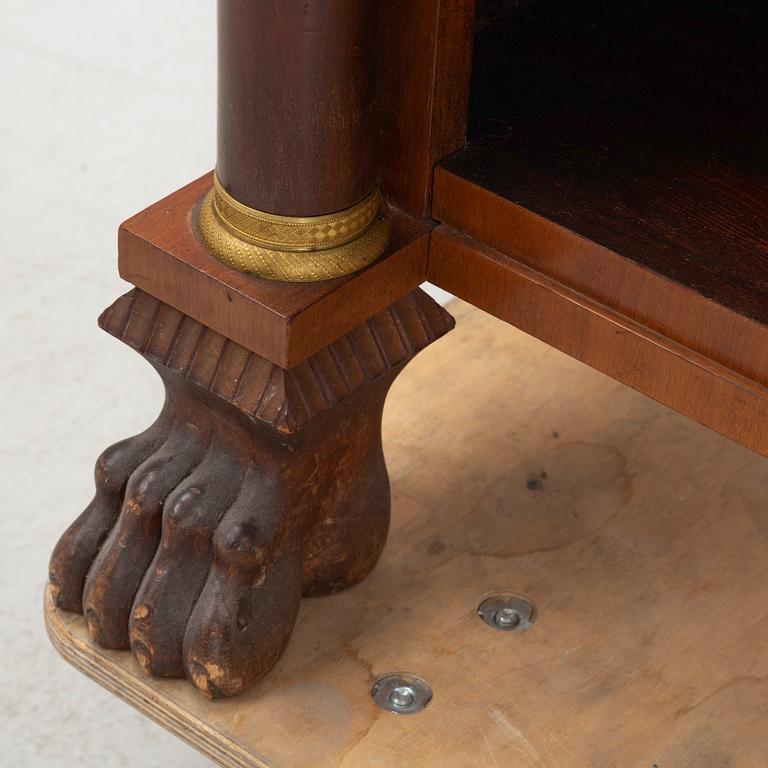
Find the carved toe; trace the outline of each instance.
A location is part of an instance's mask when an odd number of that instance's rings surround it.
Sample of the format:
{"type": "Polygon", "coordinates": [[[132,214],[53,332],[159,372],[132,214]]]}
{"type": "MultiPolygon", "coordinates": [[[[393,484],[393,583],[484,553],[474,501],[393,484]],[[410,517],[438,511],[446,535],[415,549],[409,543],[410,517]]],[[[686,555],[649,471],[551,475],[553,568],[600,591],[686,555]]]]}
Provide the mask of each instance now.
{"type": "Polygon", "coordinates": [[[267,672],[279,658],[288,640],[295,621],[301,596],[301,553],[291,529],[285,525],[287,500],[277,486],[253,471],[249,477],[238,500],[222,519],[214,538],[214,558],[210,574],[190,618],[184,640],[184,654],[187,677],[207,696],[213,698],[235,695],[251,686],[267,672]]]}
{"type": "Polygon", "coordinates": [[[131,647],[145,671],[155,675],[180,677],[184,675],[182,645],[187,622],[208,575],[213,557],[212,539],[215,528],[224,513],[236,499],[244,474],[241,466],[229,456],[217,453],[214,447],[202,464],[168,497],[163,514],[161,541],[154,558],[145,575],[134,602],[129,625],[131,647]]]}
{"type": "Polygon", "coordinates": [[[139,466],[129,480],[119,517],[88,573],[83,594],[83,607],[89,622],[89,629],[94,640],[105,647],[123,649],[129,648],[128,624],[131,607],[142,580],[156,552],[160,536],[163,503],[172,490],[193,470],[204,454],[207,440],[198,430],[184,426],[174,430],[162,447],[139,466]]]}
{"type": "Polygon", "coordinates": [[[122,441],[105,450],[96,462],[95,475],[96,492],[90,504],[61,537],[52,555],[49,568],[49,576],[55,601],[58,607],[75,612],[82,612],[82,597],[87,574],[92,564],[119,514],[126,485],[130,476],[143,461],[161,444],[165,437],[165,424],[160,420],[144,433],[122,441]]]}

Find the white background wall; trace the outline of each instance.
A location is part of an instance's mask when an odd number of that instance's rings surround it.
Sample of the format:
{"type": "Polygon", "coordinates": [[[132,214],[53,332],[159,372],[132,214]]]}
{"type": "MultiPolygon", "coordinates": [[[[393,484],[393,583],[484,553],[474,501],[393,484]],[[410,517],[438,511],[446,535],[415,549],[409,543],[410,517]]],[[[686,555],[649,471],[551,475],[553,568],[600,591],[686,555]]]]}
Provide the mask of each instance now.
{"type": "Polygon", "coordinates": [[[215,3],[211,0],[0,0],[0,388],[0,473],[3,507],[0,517],[0,675],[0,764],[22,768],[110,768],[114,766],[193,768],[211,763],[78,673],[57,656],[45,637],[42,620],[42,597],[49,555],[58,537],[91,498],[93,461],[107,445],[142,430],[155,418],[161,403],[161,385],[152,370],[135,354],[96,328],[97,314],[129,287],[116,276],[116,232],[119,222],[213,167],[215,146],[215,3]]]}

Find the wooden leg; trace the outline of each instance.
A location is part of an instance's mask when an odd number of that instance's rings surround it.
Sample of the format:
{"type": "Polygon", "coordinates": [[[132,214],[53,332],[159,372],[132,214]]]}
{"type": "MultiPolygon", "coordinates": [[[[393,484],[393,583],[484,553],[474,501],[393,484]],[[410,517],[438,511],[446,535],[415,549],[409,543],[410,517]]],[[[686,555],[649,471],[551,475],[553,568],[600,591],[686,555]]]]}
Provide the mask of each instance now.
{"type": "Polygon", "coordinates": [[[147,431],[107,449],[96,464],[96,497],[60,540],[51,558],[50,581],[57,606],[85,614],[92,640],[108,648],[130,649],[148,674],[186,678],[211,698],[237,694],[255,683],[276,663],[290,637],[301,596],[334,592],[358,582],[374,567],[385,543],[389,520],[389,487],[380,438],[381,413],[389,386],[410,358],[453,326],[450,316],[418,289],[293,369],[282,369],[137,289],[119,299],[101,318],[102,327],[142,353],[158,371],[166,387],[166,402],[158,419],[147,431]]]}

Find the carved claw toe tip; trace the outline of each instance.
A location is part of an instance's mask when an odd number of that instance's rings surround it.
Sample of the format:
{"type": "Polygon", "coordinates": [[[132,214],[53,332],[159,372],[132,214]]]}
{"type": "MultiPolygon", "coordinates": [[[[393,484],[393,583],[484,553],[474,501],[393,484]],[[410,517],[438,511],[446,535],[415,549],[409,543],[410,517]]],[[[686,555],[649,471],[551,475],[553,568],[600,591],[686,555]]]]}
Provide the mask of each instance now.
{"type": "Polygon", "coordinates": [[[49,578],[49,589],[52,601],[57,607],[61,607],[59,604],[59,598],[61,593],[61,589],[60,585],[55,577],[52,574],[49,578]]]}
{"type": "Polygon", "coordinates": [[[92,641],[97,643],[100,641],[101,631],[100,623],[97,614],[93,609],[89,609],[86,613],[86,620],[89,636],[92,641]]]}
{"type": "Polygon", "coordinates": [[[198,661],[190,661],[187,666],[189,679],[197,689],[201,691],[207,698],[212,699],[224,698],[235,695],[243,691],[246,687],[241,677],[229,677],[224,669],[215,663],[204,664],[198,661]]]}
{"type": "Polygon", "coordinates": [[[135,641],[132,645],[132,649],[134,656],[144,672],[148,675],[153,675],[151,654],[148,648],[144,644],[139,641],[135,641]]]}

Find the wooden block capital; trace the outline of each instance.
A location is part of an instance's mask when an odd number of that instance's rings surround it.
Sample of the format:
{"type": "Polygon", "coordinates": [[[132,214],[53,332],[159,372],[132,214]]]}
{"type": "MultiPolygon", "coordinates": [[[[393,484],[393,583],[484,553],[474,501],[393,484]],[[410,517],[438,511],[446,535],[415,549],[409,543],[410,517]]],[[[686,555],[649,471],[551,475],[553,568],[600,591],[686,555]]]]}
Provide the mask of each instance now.
{"type": "Polygon", "coordinates": [[[125,280],[255,353],[284,368],[295,366],[408,293],[425,280],[429,233],[428,224],[391,209],[392,235],[389,247],[383,256],[361,272],[338,279],[315,283],[281,283],[257,278],[230,268],[211,255],[200,242],[195,225],[197,207],[214,182],[209,173],[127,220],[119,230],[119,273],[125,280]]]}

